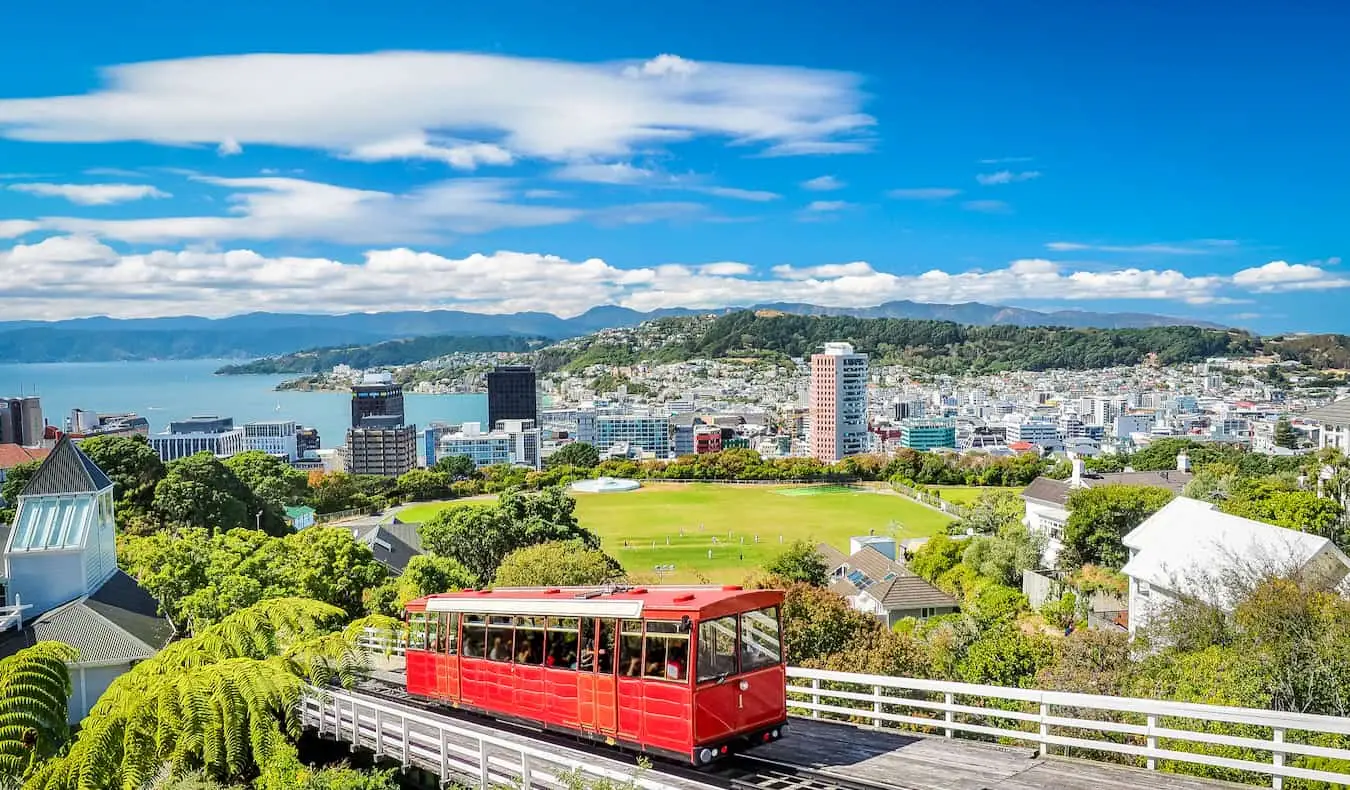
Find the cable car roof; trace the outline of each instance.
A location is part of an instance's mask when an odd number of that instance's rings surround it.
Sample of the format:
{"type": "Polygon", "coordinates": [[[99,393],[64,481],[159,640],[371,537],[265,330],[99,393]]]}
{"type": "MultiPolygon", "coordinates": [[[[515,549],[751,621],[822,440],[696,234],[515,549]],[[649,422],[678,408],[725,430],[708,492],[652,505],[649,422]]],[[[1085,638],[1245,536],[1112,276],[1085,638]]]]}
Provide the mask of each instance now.
{"type": "Polygon", "coordinates": [[[596,617],[639,618],[648,610],[698,612],[710,607],[722,609],[735,604],[737,599],[745,599],[745,609],[772,605],[781,598],[781,592],[760,590],[747,591],[738,586],[651,586],[626,588],[622,587],[502,588],[493,590],[455,592],[431,595],[408,603],[407,610],[415,611],[526,615],[546,615],[570,617],[596,617]]]}

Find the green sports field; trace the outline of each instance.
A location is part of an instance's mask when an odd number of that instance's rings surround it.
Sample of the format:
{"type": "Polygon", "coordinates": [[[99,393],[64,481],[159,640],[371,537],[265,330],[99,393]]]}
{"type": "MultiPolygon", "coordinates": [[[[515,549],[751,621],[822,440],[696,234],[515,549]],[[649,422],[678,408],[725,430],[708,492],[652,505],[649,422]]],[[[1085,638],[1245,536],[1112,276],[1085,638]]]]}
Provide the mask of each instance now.
{"type": "MultiPolygon", "coordinates": [[[[779,552],[784,545],[799,539],[828,543],[847,552],[849,537],[869,533],[905,538],[931,535],[942,531],[950,519],[939,512],[896,495],[836,487],[792,487],[701,484],[653,484],[633,492],[599,494],[575,493],[579,523],[601,536],[605,548],[636,578],[657,580],[656,566],[674,565],[674,571],[661,576],[665,581],[692,582],[704,578],[714,582],[738,582],[779,552]]],[[[398,514],[401,521],[414,522],[427,519],[447,504],[416,506],[398,514]]]]}
{"type": "Polygon", "coordinates": [[[981,493],[1002,491],[1021,492],[1021,488],[966,486],[926,486],[931,491],[937,492],[944,501],[959,505],[971,505],[981,493]]]}

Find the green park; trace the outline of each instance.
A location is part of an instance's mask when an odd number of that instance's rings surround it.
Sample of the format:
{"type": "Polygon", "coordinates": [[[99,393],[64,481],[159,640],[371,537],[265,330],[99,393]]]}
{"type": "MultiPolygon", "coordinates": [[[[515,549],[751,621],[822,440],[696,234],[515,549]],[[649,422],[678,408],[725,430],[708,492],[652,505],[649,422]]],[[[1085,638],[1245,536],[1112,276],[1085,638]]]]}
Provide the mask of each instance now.
{"type": "MultiPolygon", "coordinates": [[[[872,534],[903,539],[929,536],[943,531],[951,519],[936,510],[884,489],[860,489],[838,486],[786,486],[662,483],[623,493],[574,493],[578,523],[600,536],[604,549],[621,562],[634,578],[680,582],[738,582],[796,540],[828,543],[846,552],[849,536],[872,534]]],[[[425,522],[444,508],[474,504],[470,500],[448,503],[423,503],[399,511],[398,519],[411,523],[425,522]]]]}

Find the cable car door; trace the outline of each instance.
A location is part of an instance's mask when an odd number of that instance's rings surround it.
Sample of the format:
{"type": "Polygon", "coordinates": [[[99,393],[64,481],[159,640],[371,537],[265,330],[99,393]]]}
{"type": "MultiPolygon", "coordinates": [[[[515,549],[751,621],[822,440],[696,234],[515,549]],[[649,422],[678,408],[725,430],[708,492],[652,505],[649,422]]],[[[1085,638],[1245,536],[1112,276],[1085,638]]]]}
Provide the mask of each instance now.
{"type": "Polygon", "coordinates": [[[612,736],[617,731],[616,682],[614,672],[615,644],[617,623],[613,620],[585,618],[581,620],[578,683],[578,712],[582,729],[612,736]]]}

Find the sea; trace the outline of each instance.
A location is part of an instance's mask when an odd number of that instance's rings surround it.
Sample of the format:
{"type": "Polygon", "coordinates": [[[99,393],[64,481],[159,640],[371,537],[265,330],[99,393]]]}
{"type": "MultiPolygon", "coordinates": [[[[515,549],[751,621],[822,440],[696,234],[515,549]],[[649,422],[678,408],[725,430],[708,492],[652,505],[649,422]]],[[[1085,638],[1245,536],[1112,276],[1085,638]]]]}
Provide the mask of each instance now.
{"type": "MultiPolygon", "coordinates": [[[[350,422],[350,395],[336,392],[275,391],[275,386],[289,376],[280,375],[215,376],[214,371],[232,360],[167,360],[153,361],[22,364],[0,364],[0,397],[34,395],[39,397],[46,422],[63,429],[72,408],[98,412],[134,412],[149,419],[152,434],[167,430],[169,422],[197,415],[233,416],[236,425],[263,420],[291,420],[318,429],[322,448],[343,445],[350,422]]],[[[433,422],[457,423],[487,420],[487,394],[406,395],[405,420],[422,428],[433,422]]]]}

